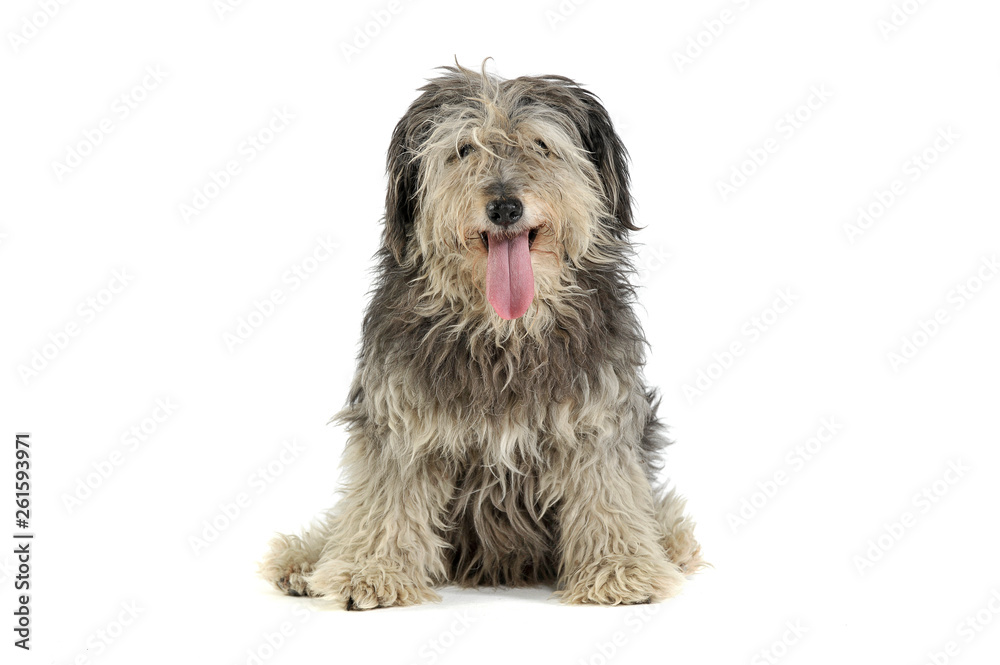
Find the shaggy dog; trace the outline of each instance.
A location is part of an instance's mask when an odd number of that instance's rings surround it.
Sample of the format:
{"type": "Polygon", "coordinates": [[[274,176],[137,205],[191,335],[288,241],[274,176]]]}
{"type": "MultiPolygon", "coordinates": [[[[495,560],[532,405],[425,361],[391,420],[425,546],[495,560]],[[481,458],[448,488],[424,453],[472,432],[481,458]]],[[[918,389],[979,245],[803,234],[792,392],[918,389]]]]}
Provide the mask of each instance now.
{"type": "Polygon", "coordinates": [[[626,151],[604,107],[593,94],[561,75],[505,79],[455,66],[429,82],[395,128],[388,153],[388,193],[376,281],[364,321],[358,366],[346,407],[335,417],[349,432],[343,459],[345,482],[339,503],[301,536],[277,536],[261,568],[262,575],[285,594],[329,597],[357,610],[438,600],[434,585],[553,585],[567,603],[630,604],[662,600],[677,593],[687,574],[703,565],[691,522],[683,513],[683,501],[657,483],[661,450],[667,443],[656,415],[656,399],[642,378],[645,338],[633,310],[630,231],[634,231],[626,151]]]}

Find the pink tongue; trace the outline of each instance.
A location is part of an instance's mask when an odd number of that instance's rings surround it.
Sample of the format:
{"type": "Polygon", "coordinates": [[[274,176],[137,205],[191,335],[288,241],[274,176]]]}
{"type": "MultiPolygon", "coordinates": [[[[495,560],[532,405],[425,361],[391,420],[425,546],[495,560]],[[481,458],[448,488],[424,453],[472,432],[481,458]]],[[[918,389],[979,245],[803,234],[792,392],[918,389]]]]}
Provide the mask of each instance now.
{"type": "Polygon", "coordinates": [[[506,239],[490,234],[489,239],[486,292],[488,300],[498,315],[503,319],[510,320],[523,316],[529,307],[534,296],[534,282],[529,247],[528,230],[512,239],[506,239]]]}

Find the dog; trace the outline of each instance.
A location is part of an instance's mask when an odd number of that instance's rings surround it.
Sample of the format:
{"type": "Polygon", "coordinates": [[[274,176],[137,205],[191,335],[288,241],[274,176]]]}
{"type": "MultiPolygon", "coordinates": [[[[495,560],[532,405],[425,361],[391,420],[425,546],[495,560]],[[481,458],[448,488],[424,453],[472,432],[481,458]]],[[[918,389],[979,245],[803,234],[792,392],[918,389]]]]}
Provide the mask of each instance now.
{"type": "Polygon", "coordinates": [[[646,340],[634,312],[630,233],[635,231],[626,150],[599,98],[570,79],[555,75],[506,79],[455,64],[427,83],[394,129],[387,157],[388,188],[375,282],[364,320],[357,369],[345,408],[334,417],[349,433],[342,461],[344,480],[340,501],[301,535],[277,535],[261,567],[261,575],[286,595],[323,597],[357,610],[439,601],[434,587],[551,585],[562,602],[612,605],[657,602],[677,594],[687,575],[705,565],[682,499],[659,483],[662,450],[669,442],[656,414],[658,401],[642,377],[646,340]]]}

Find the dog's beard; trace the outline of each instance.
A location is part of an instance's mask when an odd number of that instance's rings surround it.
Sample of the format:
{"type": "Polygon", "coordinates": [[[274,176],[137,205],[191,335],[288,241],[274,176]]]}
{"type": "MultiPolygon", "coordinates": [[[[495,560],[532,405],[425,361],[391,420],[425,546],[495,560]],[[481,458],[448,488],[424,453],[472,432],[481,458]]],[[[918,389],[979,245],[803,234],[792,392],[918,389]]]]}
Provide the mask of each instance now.
{"type": "Polygon", "coordinates": [[[487,235],[488,254],[486,276],[486,292],[488,301],[498,315],[505,320],[518,319],[526,313],[534,297],[534,278],[531,261],[529,235],[530,231],[526,230],[513,238],[491,233],[487,235]]]}

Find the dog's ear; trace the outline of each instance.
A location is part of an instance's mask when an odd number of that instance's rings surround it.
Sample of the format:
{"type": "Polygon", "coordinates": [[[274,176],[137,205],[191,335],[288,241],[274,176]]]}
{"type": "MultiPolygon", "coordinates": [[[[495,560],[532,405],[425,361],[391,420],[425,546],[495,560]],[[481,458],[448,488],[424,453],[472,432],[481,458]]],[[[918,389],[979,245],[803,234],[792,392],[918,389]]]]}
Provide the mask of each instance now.
{"type": "Polygon", "coordinates": [[[584,148],[589,152],[596,167],[613,217],[617,224],[616,235],[625,236],[627,231],[639,229],[633,223],[632,200],[630,190],[630,177],[628,169],[628,153],[614,127],[608,112],[597,97],[581,87],[575,87],[575,93],[584,113],[578,124],[584,148]]]}
{"type": "Polygon", "coordinates": [[[387,156],[387,167],[388,185],[386,198],[383,241],[384,245],[392,254],[398,263],[402,264],[405,259],[408,240],[412,233],[416,211],[417,165],[414,160],[411,148],[410,114],[406,114],[397,124],[392,136],[387,156]]]}
{"type": "Polygon", "coordinates": [[[407,260],[406,251],[419,211],[418,193],[420,185],[420,150],[434,124],[434,119],[441,106],[448,101],[464,98],[458,91],[460,79],[456,70],[444,68],[452,74],[429,80],[420,90],[422,94],[412,103],[394,129],[387,156],[388,187],[387,191],[383,243],[400,265],[407,260]]]}

